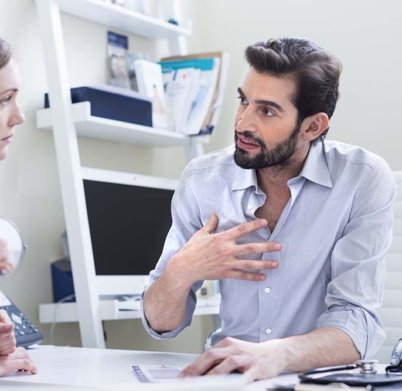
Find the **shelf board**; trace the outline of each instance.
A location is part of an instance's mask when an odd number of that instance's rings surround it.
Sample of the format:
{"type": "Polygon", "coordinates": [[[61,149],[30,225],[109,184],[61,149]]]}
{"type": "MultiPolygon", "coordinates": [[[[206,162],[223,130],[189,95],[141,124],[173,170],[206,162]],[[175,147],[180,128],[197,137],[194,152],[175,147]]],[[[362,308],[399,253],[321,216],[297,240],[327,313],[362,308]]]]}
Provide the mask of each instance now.
{"type": "Polygon", "coordinates": [[[176,38],[182,35],[187,36],[191,35],[191,30],[183,28],[147,15],[113,4],[100,0],[57,0],[61,11],[93,22],[101,24],[136,35],[155,40],[176,38]]]}
{"type": "MultiPolygon", "coordinates": [[[[39,309],[39,320],[40,324],[53,323],[79,322],[77,303],[75,302],[68,302],[70,303],[48,304],[40,304],[39,309]]],[[[100,300],[100,312],[102,320],[111,320],[134,319],[141,319],[141,312],[136,310],[124,311],[118,309],[118,300],[100,300]]],[[[219,314],[219,306],[200,306],[195,309],[194,315],[214,315],[219,314]]]]}
{"type": "MultiPolygon", "coordinates": [[[[81,136],[111,141],[151,147],[176,147],[188,145],[189,137],[183,134],[165,130],[119,121],[97,117],[91,115],[91,105],[89,101],[72,104],[72,114],[77,134],[81,136]]],[[[37,127],[40,129],[52,130],[52,121],[51,108],[39,110],[37,113],[37,127]]],[[[196,142],[207,143],[209,140],[209,136],[190,137],[196,142]]]]}

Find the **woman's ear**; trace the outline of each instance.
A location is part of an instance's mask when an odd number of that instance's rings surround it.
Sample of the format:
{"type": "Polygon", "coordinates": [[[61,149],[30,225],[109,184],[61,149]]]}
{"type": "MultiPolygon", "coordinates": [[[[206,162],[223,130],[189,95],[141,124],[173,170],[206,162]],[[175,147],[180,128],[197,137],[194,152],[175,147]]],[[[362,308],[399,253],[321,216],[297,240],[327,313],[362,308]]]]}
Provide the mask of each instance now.
{"type": "Polygon", "coordinates": [[[305,118],[302,124],[303,134],[304,139],[308,141],[312,141],[318,138],[329,126],[329,119],[326,113],[321,112],[305,118]]]}

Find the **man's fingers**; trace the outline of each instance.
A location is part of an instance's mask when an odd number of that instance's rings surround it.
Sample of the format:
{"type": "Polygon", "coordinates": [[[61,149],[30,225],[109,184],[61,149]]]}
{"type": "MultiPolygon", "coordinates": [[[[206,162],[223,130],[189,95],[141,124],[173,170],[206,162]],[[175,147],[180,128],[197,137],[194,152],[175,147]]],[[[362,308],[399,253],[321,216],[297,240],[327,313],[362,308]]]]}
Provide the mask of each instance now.
{"type": "Polygon", "coordinates": [[[227,357],[217,365],[212,368],[211,370],[206,373],[206,375],[215,375],[228,374],[233,372],[238,371],[242,373],[250,367],[250,363],[251,357],[242,355],[231,355],[227,357]]]}
{"type": "Polygon", "coordinates": [[[262,228],[266,227],[268,223],[265,219],[258,219],[250,222],[244,223],[237,226],[225,232],[225,236],[226,236],[228,240],[236,240],[250,233],[262,228]]]}
{"type": "Polygon", "coordinates": [[[244,260],[237,260],[235,264],[235,268],[228,271],[222,276],[219,278],[224,279],[234,279],[254,281],[261,281],[266,279],[266,275],[262,273],[254,272],[251,270],[259,270],[276,269],[280,264],[276,261],[266,261],[244,260]]]}
{"type": "Polygon", "coordinates": [[[234,260],[233,267],[236,269],[240,269],[245,271],[250,270],[263,270],[276,269],[279,265],[278,261],[270,260],[246,260],[240,259],[235,261],[234,260]]]}
{"type": "Polygon", "coordinates": [[[218,223],[218,219],[215,213],[212,213],[209,220],[208,221],[204,226],[202,229],[203,230],[210,234],[214,232],[216,230],[218,223]]]}
{"type": "Polygon", "coordinates": [[[266,275],[262,273],[250,272],[242,270],[237,270],[235,269],[230,271],[225,275],[224,279],[235,279],[239,280],[256,281],[261,281],[265,279],[266,275]]]}
{"type": "Polygon", "coordinates": [[[242,377],[243,383],[244,384],[246,385],[251,383],[259,379],[258,373],[258,369],[255,367],[251,367],[243,373],[242,377]]]}
{"type": "Polygon", "coordinates": [[[234,254],[234,255],[238,256],[240,255],[255,254],[259,254],[269,252],[273,252],[281,250],[282,247],[281,244],[273,242],[262,242],[260,243],[250,243],[239,245],[236,246],[236,250],[234,254]]]}
{"type": "Polygon", "coordinates": [[[210,369],[214,367],[227,357],[230,353],[231,349],[229,348],[223,348],[217,349],[213,348],[203,354],[190,365],[183,370],[179,375],[179,377],[196,376],[200,376],[206,374],[210,369]]]}

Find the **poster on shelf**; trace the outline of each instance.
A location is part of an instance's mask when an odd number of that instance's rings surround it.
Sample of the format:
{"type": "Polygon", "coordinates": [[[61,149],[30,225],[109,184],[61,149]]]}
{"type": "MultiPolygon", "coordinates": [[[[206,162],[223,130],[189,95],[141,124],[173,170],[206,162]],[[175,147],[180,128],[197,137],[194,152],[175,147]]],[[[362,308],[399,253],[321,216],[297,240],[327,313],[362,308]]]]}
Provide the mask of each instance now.
{"type": "Polygon", "coordinates": [[[107,48],[108,61],[109,71],[109,84],[116,87],[126,88],[130,89],[130,82],[126,60],[126,53],[128,49],[128,38],[127,36],[108,31],[107,36],[108,41],[107,48]]]}

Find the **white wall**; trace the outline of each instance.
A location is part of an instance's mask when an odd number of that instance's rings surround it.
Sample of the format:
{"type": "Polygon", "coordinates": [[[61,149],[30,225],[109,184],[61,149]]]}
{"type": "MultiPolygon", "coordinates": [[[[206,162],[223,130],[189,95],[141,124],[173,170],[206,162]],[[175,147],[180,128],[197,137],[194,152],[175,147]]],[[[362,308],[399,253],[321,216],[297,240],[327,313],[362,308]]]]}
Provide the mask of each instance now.
{"type": "MultiPolygon", "coordinates": [[[[244,48],[249,44],[272,37],[287,35],[305,36],[334,53],[342,60],[344,67],[341,83],[341,98],[331,126],[330,138],[361,145],[385,157],[393,169],[402,169],[400,133],[402,122],[399,112],[402,101],[400,93],[402,60],[399,39],[402,35],[402,4],[397,0],[380,1],[362,0],[328,2],[320,0],[289,0],[279,1],[257,0],[182,0],[184,16],[193,17],[195,35],[189,39],[189,50],[194,51],[224,50],[231,53],[231,64],[225,102],[220,123],[212,141],[206,148],[207,152],[233,143],[233,120],[237,104],[237,88],[241,83],[247,67],[243,59],[244,48]]],[[[24,266],[15,277],[1,285],[1,290],[8,294],[34,322],[38,323],[38,304],[52,301],[50,270],[49,264],[61,255],[59,237],[64,228],[64,221],[52,134],[35,129],[35,111],[43,106],[43,95],[47,88],[42,45],[40,39],[34,0],[0,0],[0,36],[10,41],[16,50],[24,82],[21,94],[21,105],[26,115],[26,123],[17,129],[11,148],[10,158],[0,164],[0,213],[14,220],[20,228],[29,247],[24,266]]],[[[83,165],[164,176],[178,177],[184,166],[184,154],[182,150],[150,150],[121,144],[85,139],[80,139],[80,152],[83,165]]],[[[71,86],[105,82],[106,28],[64,14],[62,18],[71,86]]],[[[106,322],[109,347],[137,349],[201,352],[203,340],[212,327],[210,317],[194,318],[193,325],[175,340],[164,342],[155,341],[146,335],[139,321],[106,322]]],[[[79,346],[80,342],[77,324],[64,324],[56,326],[54,343],[79,346]]],[[[154,55],[157,47],[147,40],[130,37],[130,50],[135,51],[151,50],[154,55]]],[[[39,325],[45,336],[45,343],[49,343],[49,325],[39,325]]]]}
{"type": "Polygon", "coordinates": [[[344,70],[340,82],[341,98],[332,120],[328,138],[362,146],[384,157],[395,171],[402,168],[402,119],[401,115],[402,96],[400,91],[402,87],[402,50],[400,50],[400,40],[402,36],[402,3],[397,0],[343,0],[333,1],[311,0],[287,0],[279,1],[257,0],[207,0],[195,2],[194,34],[191,45],[197,50],[225,50],[231,53],[232,59],[228,85],[223,113],[215,138],[208,148],[214,149],[231,143],[233,139],[233,120],[237,103],[237,88],[241,85],[243,77],[247,69],[243,56],[245,47],[258,41],[286,35],[307,37],[334,54],[342,61],[344,70]]]}

